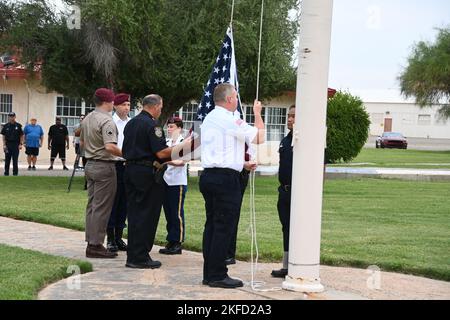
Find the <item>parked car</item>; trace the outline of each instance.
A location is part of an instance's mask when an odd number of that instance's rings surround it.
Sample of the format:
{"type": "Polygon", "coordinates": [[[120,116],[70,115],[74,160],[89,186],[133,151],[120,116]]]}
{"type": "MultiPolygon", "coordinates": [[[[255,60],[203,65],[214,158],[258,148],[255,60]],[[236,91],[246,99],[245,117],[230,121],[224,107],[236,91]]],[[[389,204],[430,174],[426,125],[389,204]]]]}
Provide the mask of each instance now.
{"type": "Polygon", "coordinates": [[[394,148],[407,149],[407,139],[401,133],[393,132],[384,132],[383,134],[376,139],[376,148],[394,148]]]}

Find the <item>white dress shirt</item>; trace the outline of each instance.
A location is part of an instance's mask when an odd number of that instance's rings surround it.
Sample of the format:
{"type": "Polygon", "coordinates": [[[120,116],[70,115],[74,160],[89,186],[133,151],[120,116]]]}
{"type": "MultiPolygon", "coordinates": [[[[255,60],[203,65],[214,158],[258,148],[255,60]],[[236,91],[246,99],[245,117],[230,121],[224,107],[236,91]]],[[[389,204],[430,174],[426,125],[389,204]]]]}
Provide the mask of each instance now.
{"type": "MultiPolygon", "coordinates": [[[[187,164],[185,164],[185,165],[181,167],[169,165],[168,166],[167,170],[165,172],[163,177],[168,186],[172,186],[187,185],[187,164]]],[[[167,146],[170,147],[177,145],[183,141],[183,137],[180,135],[175,142],[170,138],[166,140],[167,146]]]]}
{"type": "Polygon", "coordinates": [[[251,143],[258,133],[258,129],[248,124],[244,121],[234,116],[233,113],[220,106],[216,105],[215,109],[207,115],[201,127],[201,160],[203,168],[228,168],[241,172],[244,164],[245,146],[246,141],[251,143]]]}
{"type": "MultiPolygon", "coordinates": [[[[126,125],[130,119],[131,118],[127,117],[126,120],[123,120],[115,113],[113,116],[113,120],[116,125],[118,133],[118,140],[117,144],[118,148],[122,149],[124,138],[124,129],[126,125]]],[[[120,160],[124,160],[124,159],[120,157],[116,157],[120,160]]]]}

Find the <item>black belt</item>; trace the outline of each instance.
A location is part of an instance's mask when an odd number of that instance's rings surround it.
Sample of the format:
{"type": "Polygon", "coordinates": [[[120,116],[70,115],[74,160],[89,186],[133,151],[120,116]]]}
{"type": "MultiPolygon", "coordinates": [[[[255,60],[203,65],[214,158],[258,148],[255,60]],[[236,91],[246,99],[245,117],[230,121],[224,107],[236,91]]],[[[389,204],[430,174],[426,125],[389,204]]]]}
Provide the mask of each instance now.
{"type": "Polygon", "coordinates": [[[229,168],[206,168],[205,167],[204,172],[213,172],[225,174],[240,175],[240,172],[229,168]]]}
{"type": "Polygon", "coordinates": [[[100,162],[111,163],[115,163],[118,161],[110,160],[95,159],[89,158],[91,159],[87,159],[87,161],[100,162]]]}
{"type": "Polygon", "coordinates": [[[127,160],[126,163],[126,165],[131,165],[129,164],[138,165],[149,167],[154,167],[153,161],[147,160],[127,160]]]}
{"type": "Polygon", "coordinates": [[[291,190],[291,185],[280,185],[280,188],[285,191],[288,192],[292,191],[291,190]]]}

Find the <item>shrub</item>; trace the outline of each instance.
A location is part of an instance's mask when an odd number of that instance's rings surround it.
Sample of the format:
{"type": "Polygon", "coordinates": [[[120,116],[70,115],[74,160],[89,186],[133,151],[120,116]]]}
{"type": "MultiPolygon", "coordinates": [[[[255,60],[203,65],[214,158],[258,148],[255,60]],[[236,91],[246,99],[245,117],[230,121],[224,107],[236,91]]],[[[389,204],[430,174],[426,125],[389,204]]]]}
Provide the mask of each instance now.
{"type": "Polygon", "coordinates": [[[328,102],[327,111],[327,148],[325,151],[325,156],[327,163],[333,163],[342,161],[346,162],[350,161],[358,155],[368,138],[370,122],[368,113],[365,110],[362,100],[358,97],[352,96],[351,93],[338,91],[328,102]]]}

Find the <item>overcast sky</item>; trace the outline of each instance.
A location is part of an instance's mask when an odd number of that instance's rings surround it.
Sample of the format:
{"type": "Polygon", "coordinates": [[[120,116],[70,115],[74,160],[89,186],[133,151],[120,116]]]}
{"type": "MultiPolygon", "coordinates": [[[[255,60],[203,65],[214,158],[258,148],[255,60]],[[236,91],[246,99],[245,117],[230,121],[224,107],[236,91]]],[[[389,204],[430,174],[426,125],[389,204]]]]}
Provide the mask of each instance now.
{"type": "Polygon", "coordinates": [[[396,78],[406,64],[407,58],[411,52],[413,44],[421,40],[434,41],[437,33],[436,27],[450,27],[450,0],[334,0],[329,86],[334,88],[355,91],[383,91],[391,89],[398,89],[399,85],[396,78]]]}
{"type": "MultiPolygon", "coordinates": [[[[381,95],[395,97],[399,96],[397,77],[406,63],[414,43],[422,40],[429,41],[434,41],[437,33],[436,28],[450,27],[450,0],[334,0],[329,82],[329,87],[346,90],[363,95],[372,97],[381,95]]],[[[61,8],[61,0],[51,0],[57,7],[61,8]]]]}

